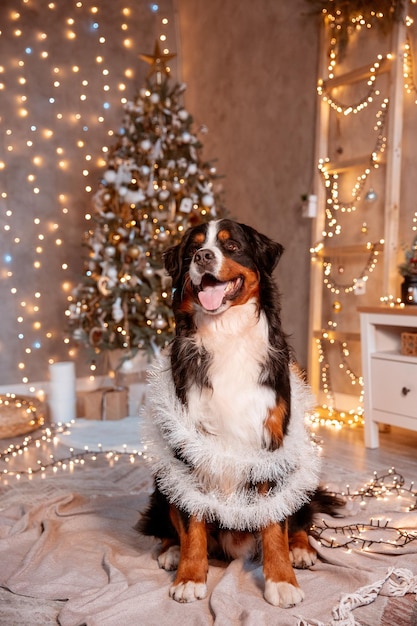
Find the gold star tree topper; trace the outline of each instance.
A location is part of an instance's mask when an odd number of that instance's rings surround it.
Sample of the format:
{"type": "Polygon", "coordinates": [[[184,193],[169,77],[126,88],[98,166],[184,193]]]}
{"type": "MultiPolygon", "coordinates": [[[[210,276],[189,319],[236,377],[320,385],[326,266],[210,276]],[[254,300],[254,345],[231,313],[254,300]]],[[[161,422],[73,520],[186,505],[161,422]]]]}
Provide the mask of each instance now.
{"type": "Polygon", "coordinates": [[[162,77],[162,74],[169,75],[170,69],[166,66],[167,62],[176,56],[176,54],[163,54],[160,48],[158,40],[155,43],[154,51],[154,55],[143,54],[139,54],[140,58],[151,65],[148,75],[148,77],[155,73],[157,77],[157,82],[159,82],[162,77]]]}

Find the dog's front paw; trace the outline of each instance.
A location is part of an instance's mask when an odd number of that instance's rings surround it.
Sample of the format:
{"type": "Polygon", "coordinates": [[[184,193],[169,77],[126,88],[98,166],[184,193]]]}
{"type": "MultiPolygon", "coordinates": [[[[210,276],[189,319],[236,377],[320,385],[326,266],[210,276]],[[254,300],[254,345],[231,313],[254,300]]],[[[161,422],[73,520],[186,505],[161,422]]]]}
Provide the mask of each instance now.
{"type": "Polygon", "coordinates": [[[168,571],[177,570],[180,558],[180,548],[178,545],[170,546],[170,547],[159,555],[157,560],[159,567],[168,571]]]}
{"type": "Polygon", "coordinates": [[[207,594],[207,587],[205,583],[199,583],[192,581],[186,581],[188,582],[172,585],[169,592],[171,597],[177,601],[182,603],[193,602],[193,601],[205,598],[207,594]]]}
{"type": "Polygon", "coordinates": [[[266,580],[265,583],[264,598],[271,604],[275,606],[279,606],[284,608],[288,608],[298,604],[304,599],[304,593],[301,588],[286,582],[274,582],[270,580],[266,580]]]}
{"type": "Polygon", "coordinates": [[[290,551],[290,559],[292,564],[295,568],[304,569],[308,568],[315,564],[317,559],[317,555],[316,551],[312,548],[308,549],[299,547],[293,547],[290,551]]]}

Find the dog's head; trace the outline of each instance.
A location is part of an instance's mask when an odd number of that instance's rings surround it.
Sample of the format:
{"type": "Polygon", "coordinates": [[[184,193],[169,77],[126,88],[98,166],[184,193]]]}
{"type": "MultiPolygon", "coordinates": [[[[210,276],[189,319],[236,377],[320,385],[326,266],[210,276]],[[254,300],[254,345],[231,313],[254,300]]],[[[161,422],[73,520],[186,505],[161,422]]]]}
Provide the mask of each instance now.
{"type": "Polygon", "coordinates": [[[181,243],[168,249],[164,255],[165,267],[172,279],[174,289],[181,294],[181,300],[189,312],[196,309],[215,315],[222,313],[231,306],[244,303],[258,295],[261,277],[271,275],[283,251],[283,247],[250,227],[227,219],[220,219],[188,229],[184,235],[181,243]]]}

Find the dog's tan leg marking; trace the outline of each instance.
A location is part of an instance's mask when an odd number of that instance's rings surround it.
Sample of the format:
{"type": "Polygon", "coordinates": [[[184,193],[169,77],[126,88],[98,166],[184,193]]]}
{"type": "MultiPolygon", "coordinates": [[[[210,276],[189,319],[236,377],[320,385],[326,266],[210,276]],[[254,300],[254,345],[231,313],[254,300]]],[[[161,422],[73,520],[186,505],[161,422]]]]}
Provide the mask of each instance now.
{"type": "Polygon", "coordinates": [[[176,577],[173,584],[170,589],[170,596],[179,602],[190,602],[204,598],[207,594],[206,580],[208,568],[207,543],[207,532],[205,522],[196,520],[194,517],[190,517],[186,528],[178,514],[176,528],[180,538],[180,557],[176,577]]]}
{"type": "Polygon", "coordinates": [[[283,441],[284,436],[283,431],[283,426],[284,420],[287,414],[288,407],[286,402],[281,398],[278,403],[274,408],[270,410],[268,416],[265,421],[265,427],[269,432],[271,437],[271,441],[275,449],[281,446],[283,441]]]}
{"type": "Polygon", "coordinates": [[[309,543],[307,532],[303,530],[301,530],[289,535],[289,543],[290,559],[294,567],[304,569],[314,565],[317,559],[317,554],[313,547],[309,543]]]}
{"type": "Polygon", "coordinates": [[[262,531],[263,559],[263,569],[265,580],[265,586],[264,597],[271,604],[285,608],[293,606],[301,602],[305,595],[298,585],[289,557],[289,546],[288,539],[287,524],[271,524],[262,531]]]}

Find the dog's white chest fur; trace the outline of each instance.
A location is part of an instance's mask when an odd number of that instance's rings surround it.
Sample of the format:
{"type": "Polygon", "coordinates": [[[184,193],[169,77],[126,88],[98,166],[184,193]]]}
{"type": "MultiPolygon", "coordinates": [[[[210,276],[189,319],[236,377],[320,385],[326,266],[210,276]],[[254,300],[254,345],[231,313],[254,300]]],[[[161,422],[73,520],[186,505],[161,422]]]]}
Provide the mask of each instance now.
{"type": "Polygon", "coordinates": [[[208,378],[212,388],[202,390],[196,387],[191,388],[188,397],[189,414],[198,419],[197,427],[219,438],[226,447],[252,446],[258,450],[265,442],[264,422],[269,410],[275,404],[275,395],[273,390],[259,383],[262,366],[266,359],[268,350],[268,328],[267,321],[263,313],[258,315],[255,302],[250,301],[244,305],[232,307],[219,316],[210,316],[198,313],[196,318],[197,328],[196,340],[209,353],[211,361],[208,373],[208,378]]]}

